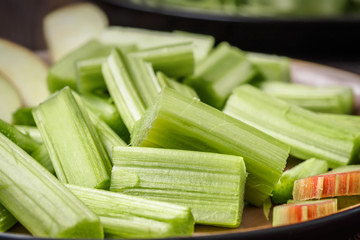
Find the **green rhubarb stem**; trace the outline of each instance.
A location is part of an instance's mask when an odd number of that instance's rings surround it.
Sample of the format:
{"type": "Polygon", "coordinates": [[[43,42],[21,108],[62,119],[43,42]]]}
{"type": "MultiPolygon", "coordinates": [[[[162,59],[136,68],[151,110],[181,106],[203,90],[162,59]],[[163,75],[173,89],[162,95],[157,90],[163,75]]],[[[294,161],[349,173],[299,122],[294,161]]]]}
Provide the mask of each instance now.
{"type": "Polygon", "coordinates": [[[109,157],[112,159],[112,151],[113,147],[118,146],[127,146],[127,143],[118,136],[108,125],[95,114],[94,113],[89,111],[89,116],[93,125],[94,125],[96,129],[102,143],[103,143],[109,157]]]}
{"type": "Polygon", "coordinates": [[[16,125],[21,125],[36,126],[36,124],[32,115],[32,107],[24,107],[16,110],[17,111],[13,113],[13,121],[12,123],[16,125]]]}
{"type": "Polygon", "coordinates": [[[0,186],[0,201],[9,212],[32,234],[36,237],[59,238],[103,238],[103,231],[98,217],[85,206],[63,185],[57,179],[19,147],[0,133],[0,186]]]}
{"type": "Polygon", "coordinates": [[[28,136],[34,140],[39,143],[43,143],[43,141],[41,137],[41,135],[39,131],[36,126],[19,125],[15,125],[16,129],[17,129],[22,133],[27,136],[28,136]]]}
{"type": "Polygon", "coordinates": [[[77,61],[76,65],[77,81],[77,90],[82,94],[89,94],[104,95],[107,90],[105,82],[101,71],[102,65],[106,60],[106,58],[96,58],[94,59],[89,59],[77,61]]]}
{"type": "Polygon", "coordinates": [[[292,155],[301,159],[316,158],[326,160],[331,168],[338,166],[349,164],[357,159],[360,149],[360,143],[359,134],[351,128],[334,121],[329,121],[315,113],[307,110],[287,103],[263,92],[249,85],[244,85],[234,90],[225,107],[224,112],[282,141],[290,146],[292,155]]]}
{"type": "Polygon", "coordinates": [[[154,147],[160,147],[174,149],[181,149],[194,150],[208,152],[215,152],[240,156],[244,159],[249,176],[246,185],[245,197],[247,201],[257,206],[261,206],[264,200],[269,197],[285,166],[289,151],[289,147],[272,137],[201,102],[195,98],[189,98],[182,95],[171,89],[165,88],[161,93],[155,103],[145,114],[141,121],[139,121],[134,129],[131,142],[133,146],[154,147]]]}
{"type": "Polygon", "coordinates": [[[146,198],[170,202],[185,206],[190,207],[197,223],[231,227],[236,227],[240,224],[242,215],[244,192],[246,177],[245,165],[242,157],[222,154],[180,150],[161,149],[157,148],[131,147],[115,147],[113,150],[113,157],[114,167],[112,173],[111,191],[119,191],[126,194],[143,196],[146,198]]]}
{"type": "Polygon", "coordinates": [[[95,95],[85,94],[81,96],[88,110],[92,111],[93,113],[97,115],[115,132],[126,142],[130,142],[130,134],[113,102],[112,104],[112,99],[108,99],[101,98],[95,95]]]}
{"type": "Polygon", "coordinates": [[[137,121],[141,118],[145,111],[145,107],[142,101],[140,96],[136,90],[130,77],[126,66],[125,66],[123,54],[118,50],[113,50],[107,60],[102,67],[102,71],[108,90],[114,101],[119,113],[130,133],[131,132],[136,121],[137,121]]]}
{"type": "Polygon", "coordinates": [[[2,205],[0,203],[0,233],[3,232],[5,232],[15,225],[17,222],[16,218],[2,205]]]}
{"type": "Polygon", "coordinates": [[[67,185],[71,192],[95,213],[100,217],[105,233],[107,237],[128,238],[162,238],[167,237],[190,236],[194,230],[194,220],[191,213],[190,208],[164,202],[149,200],[139,197],[99,190],[92,189],[69,185],[67,185]]]}
{"type": "Polygon", "coordinates": [[[248,60],[255,66],[259,73],[255,80],[256,82],[260,81],[261,82],[289,82],[291,78],[290,75],[290,62],[289,58],[281,56],[266,54],[260,53],[248,52],[247,55],[248,60]]]}
{"type": "Polygon", "coordinates": [[[164,86],[155,75],[155,71],[160,71],[168,76],[177,78],[178,77],[183,77],[192,74],[194,67],[193,49],[191,43],[184,43],[173,45],[160,47],[152,49],[144,50],[127,54],[127,60],[132,79],[146,107],[150,107],[158,94],[164,86]]]}
{"type": "Polygon", "coordinates": [[[97,39],[104,44],[108,44],[125,45],[134,44],[140,49],[146,49],[160,47],[167,45],[169,45],[190,42],[192,43],[194,54],[194,58],[196,63],[200,62],[207,57],[208,53],[212,50],[215,41],[213,37],[208,35],[197,34],[179,31],[169,32],[154,31],[150,30],[134,28],[116,26],[112,26],[105,30],[97,39]]]}
{"type": "Polygon", "coordinates": [[[356,115],[335,114],[322,113],[318,114],[328,121],[336,121],[342,124],[353,128],[354,130],[355,131],[360,132],[360,116],[356,115]]]}
{"type": "Polygon", "coordinates": [[[46,148],[43,144],[36,141],[29,136],[22,133],[14,126],[7,123],[0,119],[0,132],[24,150],[30,155],[34,158],[49,171],[49,172],[54,173],[54,169],[48,152],[46,148]]]}
{"type": "Polygon", "coordinates": [[[193,75],[185,79],[184,83],[194,88],[202,101],[210,105],[219,109],[222,109],[226,100],[231,93],[234,87],[252,80],[255,75],[256,71],[250,62],[246,59],[246,54],[239,49],[231,46],[227,43],[223,42],[216,47],[204,61],[203,61],[197,66],[193,75]]]}
{"type": "Polygon", "coordinates": [[[114,46],[121,47],[125,51],[130,51],[134,49],[133,45],[120,46],[116,44],[104,44],[97,40],[91,40],[78,48],[63,58],[59,61],[52,65],[48,72],[47,79],[48,87],[51,92],[55,92],[67,86],[77,91],[76,62],[80,60],[87,59],[92,59],[96,58],[107,57],[110,53],[114,46]]]}
{"type": "Polygon", "coordinates": [[[352,89],[338,86],[334,87],[318,87],[295,84],[276,82],[265,82],[260,85],[261,90],[269,94],[274,96],[287,102],[304,108],[310,110],[317,112],[348,114],[352,113],[353,109],[354,96],[353,95],[352,89]]]}
{"type": "Polygon", "coordinates": [[[86,110],[83,106],[83,103],[79,104],[75,99],[70,88],[66,87],[41,104],[32,111],[39,130],[50,155],[57,176],[61,182],[66,183],[97,188],[108,188],[111,169],[111,163],[104,147],[100,140],[95,128],[90,120],[86,110]]]}
{"type": "Polygon", "coordinates": [[[163,82],[163,85],[173,89],[187,97],[191,97],[199,98],[199,97],[194,89],[187,85],[183,84],[172,78],[167,77],[166,75],[161,72],[157,72],[156,77],[157,77],[159,82],[163,82]]]}
{"type": "Polygon", "coordinates": [[[191,42],[182,43],[169,45],[148,49],[132,52],[127,55],[130,60],[134,58],[143,60],[143,61],[151,63],[152,66],[155,71],[160,71],[170,77],[176,78],[183,77],[187,76],[193,73],[194,69],[194,62],[193,47],[191,42]]]}
{"type": "MultiPolygon", "coordinates": [[[[88,111],[88,115],[90,120],[94,126],[97,132],[100,139],[103,144],[110,159],[111,160],[112,151],[113,147],[118,146],[127,146],[127,143],[116,133],[112,130],[106,122],[102,120],[101,115],[99,117],[99,113],[98,110],[90,106],[88,102],[84,99],[84,95],[81,96],[77,94],[77,93],[73,91],[72,93],[76,100],[78,104],[80,104],[82,108],[86,108],[88,111]]],[[[101,111],[105,111],[106,113],[106,108],[107,106],[105,104],[105,109],[99,110],[101,111]]],[[[99,108],[99,105],[103,105],[104,104],[97,104],[99,108]]],[[[111,107],[110,109],[107,110],[111,110],[111,107]]]]}

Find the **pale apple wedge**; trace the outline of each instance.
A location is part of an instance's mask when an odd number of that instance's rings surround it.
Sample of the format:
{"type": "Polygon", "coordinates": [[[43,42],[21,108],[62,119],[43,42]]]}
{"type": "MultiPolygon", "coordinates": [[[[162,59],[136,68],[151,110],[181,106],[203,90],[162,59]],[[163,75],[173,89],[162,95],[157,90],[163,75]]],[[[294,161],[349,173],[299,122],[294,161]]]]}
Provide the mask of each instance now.
{"type": "Polygon", "coordinates": [[[8,78],[1,72],[0,73],[0,110],[1,108],[0,115],[0,119],[1,119],[9,123],[10,123],[12,119],[12,115],[16,110],[17,109],[22,106],[22,101],[21,96],[17,90],[12,84],[8,78]]]}
{"type": "Polygon", "coordinates": [[[279,226],[297,223],[306,221],[314,219],[332,214],[337,212],[337,199],[325,199],[327,200],[322,200],[306,201],[281,205],[274,207],[273,212],[273,226],[279,226]]]}
{"type": "MultiPolygon", "coordinates": [[[[25,106],[30,106],[37,105],[48,97],[49,93],[46,82],[47,66],[39,57],[29,50],[19,45],[0,38],[0,71],[4,73],[19,92],[22,97],[25,106]]],[[[7,102],[4,104],[11,104],[7,102]]]]}
{"type": "Polygon", "coordinates": [[[296,201],[301,201],[305,200],[327,198],[331,197],[348,196],[360,195],[360,171],[349,171],[345,172],[328,172],[328,173],[310,177],[305,178],[295,181],[293,191],[293,199],[296,201]]]}
{"type": "Polygon", "coordinates": [[[89,3],[77,3],[60,8],[50,13],[44,18],[43,27],[46,42],[51,56],[51,60],[55,62],[86,42],[100,34],[108,25],[108,20],[106,15],[100,8],[93,4],[89,3]]]}

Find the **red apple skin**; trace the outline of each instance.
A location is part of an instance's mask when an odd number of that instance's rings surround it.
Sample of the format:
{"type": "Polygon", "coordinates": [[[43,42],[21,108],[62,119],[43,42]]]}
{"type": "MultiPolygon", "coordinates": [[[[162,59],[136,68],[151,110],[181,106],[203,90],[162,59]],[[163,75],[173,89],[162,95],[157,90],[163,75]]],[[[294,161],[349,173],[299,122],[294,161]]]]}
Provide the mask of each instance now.
{"type": "Polygon", "coordinates": [[[297,180],[294,184],[293,195],[293,199],[296,201],[301,201],[305,200],[327,198],[331,197],[346,196],[360,195],[359,180],[360,182],[360,171],[353,171],[349,172],[332,173],[323,174],[297,180]]]}
{"type": "Polygon", "coordinates": [[[274,207],[273,218],[273,226],[280,226],[284,225],[293,224],[310,220],[329,215],[337,212],[337,199],[328,199],[326,200],[318,200],[306,202],[293,203],[289,204],[285,204],[274,207]]]}

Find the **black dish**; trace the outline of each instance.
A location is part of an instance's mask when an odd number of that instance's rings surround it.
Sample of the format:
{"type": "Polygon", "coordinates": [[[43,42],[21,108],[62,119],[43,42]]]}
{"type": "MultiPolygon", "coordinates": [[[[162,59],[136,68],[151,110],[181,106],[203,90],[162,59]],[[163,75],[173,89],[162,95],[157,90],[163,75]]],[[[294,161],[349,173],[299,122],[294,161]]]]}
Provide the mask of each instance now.
{"type": "Polygon", "coordinates": [[[327,59],[325,63],[333,61],[346,61],[348,62],[359,61],[360,57],[360,15],[352,14],[340,16],[316,18],[256,17],[232,16],[215,14],[199,13],[177,10],[173,9],[155,8],[144,5],[140,5],[134,4],[127,0],[104,0],[100,1],[96,1],[108,14],[111,25],[121,25],[125,26],[146,28],[156,30],[172,31],[174,29],[211,35],[214,36],[217,42],[226,41],[247,51],[256,51],[284,55],[291,57],[314,61],[327,59]]]}
{"type": "MultiPolygon", "coordinates": [[[[284,239],[291,239],[293,240],[298,239],[302,240],[306,238],[313,239],[360,239],[359,231],[360,229],[358,222],[360,218],[360,205],[358,207],[325,217],[293,225],[252,231],[226,234],[220,234],[207,236],[191,237],[184,239],[195,240],[224,240],[245,239],[250,240],[271,239],[275,239],[279,240],[284,239]]],[[[15,240],[30,239],[34,239],[32,236],[7,233],[0,234],[0,239],[11,239],[15,240]]],[[[180,240],[185,238],[170,238],[180,240]]]]}

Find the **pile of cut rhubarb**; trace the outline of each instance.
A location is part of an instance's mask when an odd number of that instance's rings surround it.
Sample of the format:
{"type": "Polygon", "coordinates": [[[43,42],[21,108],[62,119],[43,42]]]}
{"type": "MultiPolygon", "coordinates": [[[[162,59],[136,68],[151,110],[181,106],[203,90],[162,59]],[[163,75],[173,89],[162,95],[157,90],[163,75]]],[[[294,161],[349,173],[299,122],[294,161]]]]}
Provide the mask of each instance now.
{"type": "Polygon", "coordinates": [[[22,47],[0,38],[0,232],[9,231],[18,221],[35,237],[78,238],[161,238],[193,235],[195,223],[236,229],[241,223],[244,206],[248,204],[258,207],[274,204],[272,217],[274,226],[296,223],[335,213],[341,208],[360,203],[360,167],[359,163],[360,141],[360,117],[348,115],[353,112],[354,96],[352,89],[339,86],[321,88],[291,83],[290,60],[285,57],[243,51],[225,42],[215,45],[211,36],[178,31],[162,32],[122,27],[109,27],[106,15],[93,4],[83,3],[62,8],[50,13],[44,20],[44,29],[51,65],[49,69],[37,55],[22,47]],[[285,171],[289,156],[303,162],[285,171]]]}

